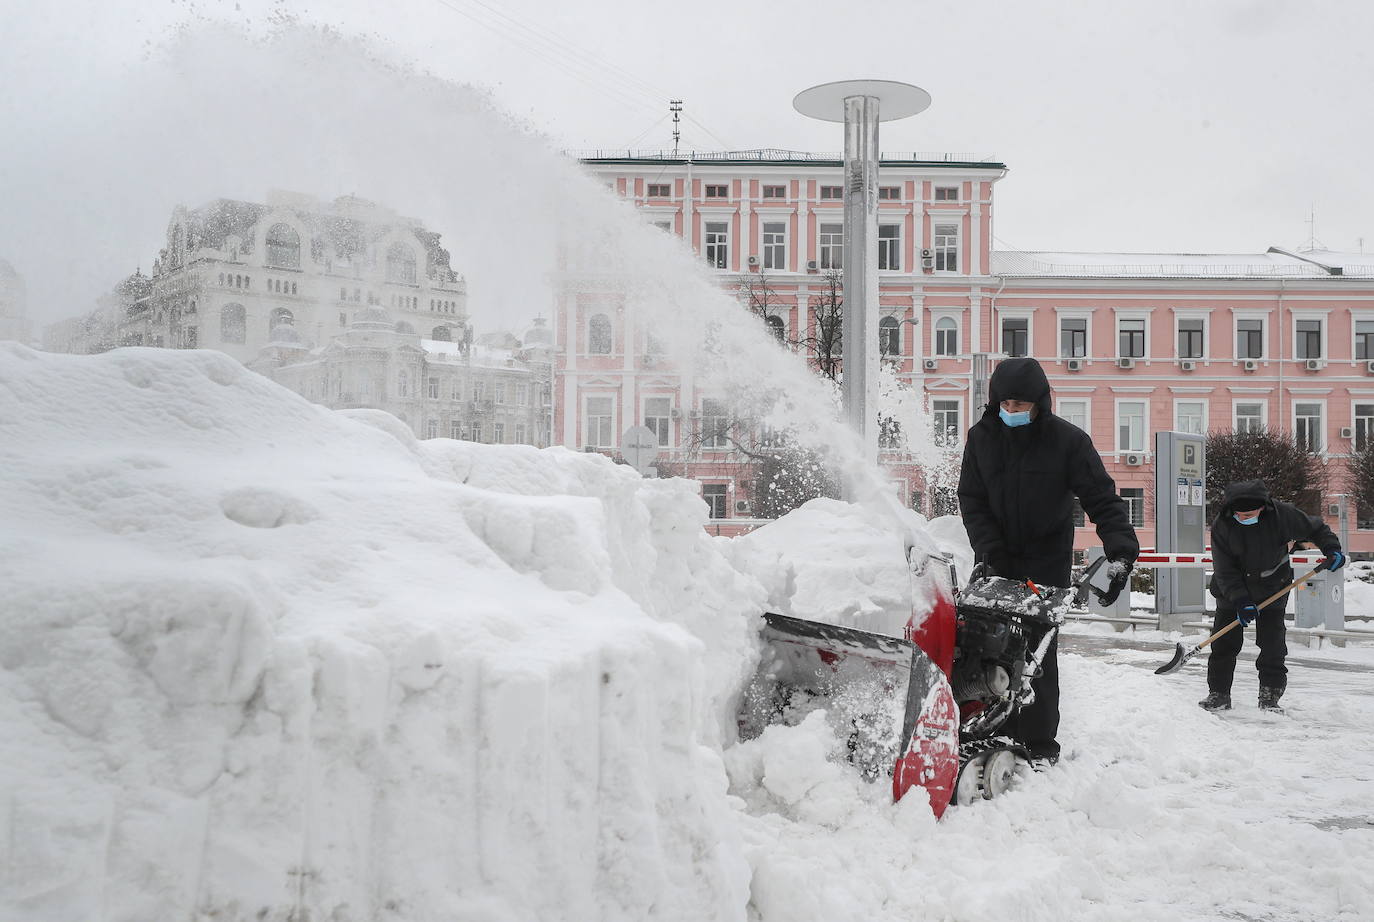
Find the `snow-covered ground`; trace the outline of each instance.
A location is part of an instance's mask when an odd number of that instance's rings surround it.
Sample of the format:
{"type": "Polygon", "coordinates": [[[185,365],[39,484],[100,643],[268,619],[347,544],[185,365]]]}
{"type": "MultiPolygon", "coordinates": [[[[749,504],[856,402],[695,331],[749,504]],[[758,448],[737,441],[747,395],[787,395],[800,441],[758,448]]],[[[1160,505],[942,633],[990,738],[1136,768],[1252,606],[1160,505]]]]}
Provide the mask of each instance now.
{"type": "Polygon", "coordinates": [[[967,561],[957,523],[817,502],[743,540],[709,538],[693,484],[645,479],[598,456],[412,438],[399,422],[375,412],[329,413],[212,353],[126,349],[96,357],[51,356],[0,343],[0,786],[0,918],[22,920],[761,920],[1314,920],[1374,918],[1368,869],[1374,866],[1374,709],[1368,648],[1295,652],[1288,717],[1260,716],[1253,706],[1253,669],[1239,669],[1235,713],[1201,713],[1201,662],[1170,678],[1152,675],[1170,648],[1092,629],[1064,638],[1064,762],[998,800],[952,810],[937,824],[919,796],[895,804],[834,757],[840,745],[820,719],[739,744],[732,733],[735,700],[754,663],[757,615],[768,606],[877,626],[908,607],[901,536],[967,561]]]}

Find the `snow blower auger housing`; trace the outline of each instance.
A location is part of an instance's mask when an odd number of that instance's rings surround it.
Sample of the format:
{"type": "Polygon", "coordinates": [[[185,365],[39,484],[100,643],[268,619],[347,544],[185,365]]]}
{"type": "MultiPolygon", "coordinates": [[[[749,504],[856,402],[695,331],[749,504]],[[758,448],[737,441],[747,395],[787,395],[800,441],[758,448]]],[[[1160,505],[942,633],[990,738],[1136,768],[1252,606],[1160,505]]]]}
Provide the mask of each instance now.
{"type": "Polygon", "coordinates": [[[765,649],[756,674],[746,691],[739,720],[740,738],[753,739],[771,723],[795,724],[813,710],[825,708],[830,724],[847,744],[849,760],[870,780],[891,776],[894,801],[918,785],[926,792],[937,818],[949,804],[994,797],[1008,788],[1025,750],[997,732],[1023,707],[1035,700],[1031,684],[1070,604],[1081,604],[1100,561],[1088,569],[1073,587],[1047,587],[976,573],[962,592],[955,593],[953,567],[943,560],[935,567],[925,558],[910,564],[914,599],[929,601],[914,608],[903,639],[770,613],[761,634],[765,649]]]}

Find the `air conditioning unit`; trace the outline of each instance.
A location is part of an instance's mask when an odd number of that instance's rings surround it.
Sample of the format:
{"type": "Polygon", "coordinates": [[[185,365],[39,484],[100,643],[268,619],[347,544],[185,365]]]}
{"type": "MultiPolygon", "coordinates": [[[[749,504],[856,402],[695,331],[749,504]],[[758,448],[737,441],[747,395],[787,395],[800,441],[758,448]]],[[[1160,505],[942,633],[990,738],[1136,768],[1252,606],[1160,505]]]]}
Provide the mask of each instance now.
{"type": "Polygon", "coordinates": [[[1129,466],[1141,466],[1144,462],[1144,457],[1142,454],[1134,453],[1129,453],[1124,455],[1124,463],[1129,466]]]}
{"type": "Polygon", "coordinates": [[[927,371],[936,371],[938,366],[938,361],[932,358],[923,359],[923,368],[927,371]]]}
{"type": "Polygon", "coordinates": [[[642,358],[642,365],[646,367],[650,367],[654,366],[657,360],[655,354],[645,354],[642,358]]]}
{"type": "Polygon", "coordinates": [[[737,515],[748,515],[750,511],[748,500],[737,500],[735,504],[735,511],[737,515]]]}
{"type": "Polygon", "coordinates": [[[1366,362],[1366,371],[1370,374],[1374,374],[1374,360],[1366,362]]]}
{"type": "Polygon", "coordinates": [[[1340,506],[1337,504],[1329,504],[1327,508],[1327,515],[1330,517],[1339,517],[1340,513],[1340,506]]]}
{"type": "Polygon", "coordinates": [[[1339,430],[1339,438],[1350,439],[1354,438],[1355,433],[1353,427],[1341,427],[1339,430]]]}
{"type": "Polygon", "coordinates": [[[922,259],[933,259],[933,251],[928,248],[923,248],[920,255],[922,259]]]}
{"type": "Polygon", "coordinates": [[[1117,363],[1119,368],[1124,369],[1133,369],[1135,366],[1135,359],[1124,357],[1123,358],[1119,358],[1117,363]]]}
{"type": "Polygon", "coordinates": [[[1182,360],[1180,363],[1180,369],[1184,372],[1191,372],[1196,370],[1196,362],[1192,360],[1182,360]]]}
{"type": "Polygon", "coordinates": [[[671,408],[669,412],[670,419],[675,420],[680,420],[682,416],[682,411],[677,408],[671,408]]]}
{"type": "Polygon", "coordinates": [[[813,273],[818,271],[818,262],[815,260],[808,260],[806,264],[806,271],[813,273]]]}
{"type": "Polygon", "coordinates": [[[1073,372],[1077,372],[1082,370],[1084,363],[1082,359],[1075,358],[1067,360],[1066,365],[1068,371],[1073,372]]]}
{"type": "Polygon", "coordinates": [[[1317,371],[1321,369],[1324,363],[1319,359],[1307,359],[1305,362],[1305,369],[1308,371],[1317,371]]]}
{"type": "Polygon", "coordinates": [[[1243,370],[1246,372],[1253,372],[1257,370],[1258,366],[1258,361],[1254,359],[1245,359],[1242,364],[1243,370]]]}
{"type": "Polygon", "coordinates": [[[752,255],[748,257],[747,262],[750,267],[757,267],[760,261],[758,256],[752,255]]]}
{"type": "Polygon", "coordinates": [[[923,255],[921,258],[921,264],[924,271],[933,271],[934,265],[934,261],[932,256],[923,255]]]}

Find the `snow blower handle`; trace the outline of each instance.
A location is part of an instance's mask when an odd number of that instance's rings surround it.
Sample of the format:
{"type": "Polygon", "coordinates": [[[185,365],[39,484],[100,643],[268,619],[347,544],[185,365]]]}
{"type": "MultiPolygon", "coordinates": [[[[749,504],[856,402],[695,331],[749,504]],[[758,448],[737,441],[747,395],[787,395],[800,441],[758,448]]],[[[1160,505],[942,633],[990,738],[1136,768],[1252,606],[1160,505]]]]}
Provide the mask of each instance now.
{"type": "Polygon", "coordinates": [[[1095,560],[1091,565],[1087,566],[1077,581],[1073,583],[1073,604],[1075,608],[1082,608],[1087,602],[1088,593],[1090,589],[1097,590],[1091,586],[1091,581],[1099,569],[1107,563],[1107,558],[1103,556],[1095,560]]]}
{"type": "MultiPolygon", "coordinates": [[[[1210,644],[1239,625],[1243,625],[1242,621],[1235,619],[1191,649],[1185,649],[1182,643],[1177,643],[1175,655],[1170,662],[1155,670],[1156,674],[1162,675],[1171,674],[1180,670],[1185,663],[1210,644]]],[[[1331,558],[1325,558],[1314,569],[1285,586],[1256,606],[1257,610],[1262,610],[1289,592],[1303,584],[1330,565],[1331,558]]]]}

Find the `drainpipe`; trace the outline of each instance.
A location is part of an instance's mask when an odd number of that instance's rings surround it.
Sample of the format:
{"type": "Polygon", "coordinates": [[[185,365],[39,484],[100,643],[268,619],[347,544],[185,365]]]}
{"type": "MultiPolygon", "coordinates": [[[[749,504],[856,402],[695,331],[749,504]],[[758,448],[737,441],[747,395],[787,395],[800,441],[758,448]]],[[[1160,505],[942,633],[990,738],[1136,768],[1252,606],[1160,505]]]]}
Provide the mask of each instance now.
{"type": "Polygon", "coordinates": [[[1279,429],[1285,428],[1281,424],[1287,418],[1284,412],[1284,361],[1282,332],[1284,328],[1284,293],[1286,285],[1286,279],[1280,278],[1278,297],[1278,314],[1276,334],[1278,361],[1278,401],[1279,429]]]}

